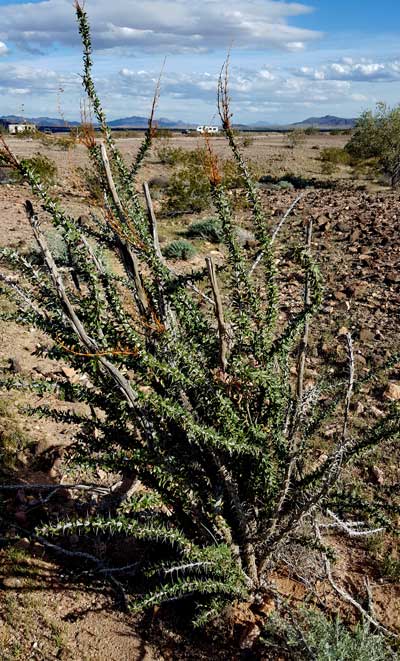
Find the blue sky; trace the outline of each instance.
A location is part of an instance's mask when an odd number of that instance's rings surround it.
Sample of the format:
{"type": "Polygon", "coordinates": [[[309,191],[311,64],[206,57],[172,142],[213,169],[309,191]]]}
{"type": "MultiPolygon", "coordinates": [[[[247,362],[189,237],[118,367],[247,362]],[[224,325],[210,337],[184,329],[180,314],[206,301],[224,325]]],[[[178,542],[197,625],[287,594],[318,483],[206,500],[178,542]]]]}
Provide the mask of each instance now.
{"type": "MultiPolygon", "coordinates": [[[[390,0],[303,0],[229,0],[134,0],[85,0],[90,18],[95,48],[95,75],[98,87],[110,119],[132,115],[146,115],[149,109],[156,79],[165,55],[167,59],[159,108],[159,116],[204,123],[212,120],[215,114],[215,95],[217,75],[228,48],[232,43],[231,92],[236,122],[286,122],[329,113],[347,117],[354,116],[382,99],[392,105],[400,102],[400,4],[390,0]]],[[[0,114],[19,113],[23,107],[26,116],[57,116],[60,110],[67,119],[78,119],[80,104],[83,94],[80,82],[81,58],[72,0],[41,0],[26,2],[19,0],[0,0],[0,114]]]]}

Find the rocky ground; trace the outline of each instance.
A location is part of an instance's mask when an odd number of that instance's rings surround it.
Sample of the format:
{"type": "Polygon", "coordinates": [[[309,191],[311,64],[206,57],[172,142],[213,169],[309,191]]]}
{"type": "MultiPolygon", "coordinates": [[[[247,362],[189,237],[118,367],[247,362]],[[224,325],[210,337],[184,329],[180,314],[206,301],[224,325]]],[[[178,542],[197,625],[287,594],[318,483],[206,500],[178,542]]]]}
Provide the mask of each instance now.
{"type": "MultiPolygon", "coordinates": [[[[377,183],[361,179],[345,167],[332,176],[322,175],[317,152],[325,146],[342,146],[346,139],[342,136],[310,136],[305,144],[294,150],[289,150],[282,135],[257,136],[244,151],[266,175],[278,181],[285,175],[289,185],[279,189],[267,182],[260,185],[260,193],[273,228],[299,193],[304,194],[281,232],[280,253],[283,260],[292,246],[303,241],[305,223],[311,218],[313,222],[312,248],[325,280],[325,298],[321,316],[312,332],[306,377],[310,385],[315,380],[321,361],[331,366],[332,374],[343,361],[343,336],[348,328],[354,337],[357,375],[362,376],[370,369],[377,367],[400,348],[399,325],[400,295],[400,192],[392,191],[377,183]],[[314,184],[304,189],[304,180],[313,178],[314,184]],[[288,172],[303,180],[287,177],[288,172]]],[[[38,542],[36,547],[22,541],[14,551],[0,549],[0,659],[153,659],[162,658],[137,635],[137,623],[114,608],[115,602],[109,588],[102,584],[90,589],[82,583],[71,582],[38,542]]],[[[24,416],[18,408],[28,400],[21,393],[4,391],[0,396],[0,435],[10,471],[22,482],[59,480],[63,476],[62,451],[73,439],[74,428],[24,416]]],[[[390,627],[400,629],[400,590],[396,573],[385,572],[383,559],[387,554],[399,565],[398,549],[393,539],[380,546],[345,548],[345,562],[337,568],[344,585],[361,592],[366,573],[371,578],[377,615],[390,627]]],[[[0,321],[2,374],[35,375],[73,380],[80,377],[69,370],[36,355],[36,348],[44,340],[37,331],[0,321]]],[[[59,172],[57,195],[71,213],[84,214],[92,203],[83,187],[78,168],[86,165],[86,156],[82,145],[68,152],[42,146],[35,141],[12,139],[10,146],[19,157],[28,157],[40,149],[56,161],[59,172]]],[[[0,176],[0,244],[30,253],[34,248],[29,225],[23,212],[23,202],[31,194],[24,185],[7,183],[7,178],[0,176]]],[[[379,380],[372,391],[361,395],[354,404],[363,426],[380,418],[388,403],[400,400],[400,368],[397,364],[384,381],[379,380]]],[[[394,485],[400,481],[399,449],[391,448],[387,456],[372,455],[368,467],[356,475],[368,484],[394,485]]],[[[282,315],[293,312],[299,292],[299,282],[291,271],[290,264],[282,284],[282,315]]],[[[166,240],[180,236],[181,231],[193,218],[184,217],[171,220],[160,218],[160,234],[166,240]]],[[[203,241],[197,244],[199,252],[190,262],[174,265],[181,270],[197,267],[211,250],[217,258],[224,258],[218,246],[203,241]]],[[[13,508],[19,524],[29,525],[31,504],[18,501],[18,493],[7,500],[4,506],[13,508]]],[[[301,581],[288,570],[276,580],[286,582],[281,588],[294,598],[302,599],[301,581]]],[[[196,658],[181,641],[175,640],[164,646],[163,658],[196,658]]],[[[169,174],[168,168],[159,164],[155,152],[143,170],[142,179],[169,174]]],[[[139,137],[121,139],[120,144],[126,156],[132,155],[138,147],[139,137]]],[[[199,139],[178,136],[173,143],[186,149],[194,149],[199,139]]],[[[228,157],[225,143],[218,137],[215,148],[221,157],[228,157]]],[[[246,210],[238,215],[238,222],[246,228],[246,210]]],[[[29,402],[45,403],[50,400],[29,397],[29,402]]],[[[156,212],[160,212],[160,201],[155,201],[156,212]]],[[[59,407],[68,407],[68,403],[58,402],[59,407]]],[[[2,308],[7,309],[5,299],[1,299],[2,308]]],[[[201,216],[210,217],[209,210],[201,216]]]]}

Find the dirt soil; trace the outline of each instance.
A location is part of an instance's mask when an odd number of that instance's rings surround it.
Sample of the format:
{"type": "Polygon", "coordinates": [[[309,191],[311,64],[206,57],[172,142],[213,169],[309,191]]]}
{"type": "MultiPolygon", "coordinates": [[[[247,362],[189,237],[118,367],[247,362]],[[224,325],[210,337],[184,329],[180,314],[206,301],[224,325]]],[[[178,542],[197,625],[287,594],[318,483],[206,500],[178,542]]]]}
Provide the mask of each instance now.
{"type": "MultiPolygon", "coordinates": [[[[312,337],[306,375],[308,386],[315,381],[318,365],[322,358],[334,365],[343,360],[343,335],[349,328],[355,341],[356,369],[359,377],[399,350],[400,270],[400,193],[355,175],[349,168],[341,166],[333,176],[322,175],[319,151],[324,147],[342,147],[348,139],[344,136],[315,135],[295,150],[288,149],[285,137],[279,134],[255,135],[252,145],[244,148],[245,156],[255,162],[263,174],[279,180],[289,175],[316,180],[306,189],[294,179],[294,186],[278,189],[266,182],[260,185],[260,194],[273,228],[299,193],[304,195],[282,232],[282,257],[292,245],[303,241],[305,223],[312,217],[314,229],[312,248],[318,259],[325,281],[325,300],[318,334],[312,337]]],[[[23,544],[15,550],[0,550],[0,659],[62,659],[98,661],[174,658],[205,658],[200,650],[193,657],[185,645],[176,642],[162,656],[144,641],[136,622],[115,607],[115,596],[105,584],[93,587],[70,581],[53,559],[46,556],[41,545],[23,544]]],[[[0,423],[8,429],[17,429],[19,437],[31,440],[27,447],[18,447],[18,456],[11,466],[20,482],[59,481],[63,474],[62,451],[74,438],[74,427],[22,415],[17,404],[55,404],[61,408],[72,407],[68,402],[54,402],[51,396],[25,396],[20,393],[4,391],[1,395],[0,423]]],[[[371,576],[376,613],[385,624],[400,631],[400,590],[393,578],[384,575],[381,568],[382,553],[387,553],[387,546],[372,551],[365,547],[348,547],[340,540],[345,561],[335,569],[348,590],[358,593],[365,591],[365,575],[371,576]]],[[[1,356],[0,367],[3,377],[11,373],[42,378],[79,379],[78,375],[37,355],[37,347],[47,341],[37,330],[18,327],[14,322],[0,321],[1,356]]],[[[28,157],[40,150],[54,160],[58,169],[58,186],[54,191],[70,214],[82,215],[95,205],[82,185],[78,168],[87,166],[86,149],[80,145],[68,152],[44,146],[32,139],[9,139],[9,145],[18,157],[28,157]]],[[[34,248],[31,231],[23,209],[24,200],[33,198],[25,185],[0,183],[0,245],[30,253],[34,248]]],[[[389,373],[389,384],[378,382],[372,393],[361,395],[355,403],[362,425],[380,418],[385,404],[400,392],[400,365],[389,373]]],[[[399,450],[392,447],[386,456],[371,456],[369,470],[361,469],[358,477],[372,484],[379,480],[386,486],[400,482],[399,450]]],[[[301,601],[304,585],[289,568],[290,563],[276,580],[283,592],[301,601]]],[[[179,237],[182,230],[194,218],[185,216],[173,220],[160,218],[160,235],[166,240],[179,237]]],[[[293,301],[299,292],[299,283],[288,271],[282,293],[283,317],[293,312],[293,301]]],[[[175,264],[176,268],[184,270],[198,266],[212,250],[216,260],[224,258],[218,247],[204,241],[196,244],[199,252],[189,263],[175,264]]],[[[171,172],[157,160],[156,149],[140,173],[141,181],[171,172]]],[[[136,154],[142,135],[117,140],[128,160],[136,154]]],[[[170,144],[190,150],[202,145],[200,139],[187,136],[173,136],[170,144]]],[[[221,159],[230,157],[224,138],[215,138],[212,143],[221,159]]],[[[247,218],[245,210],[238,215],[238,222],[246,228],[247,218]]],[[[21,523],[21,510],[13,497],[12,502],[21,523]]],[[[398,560],[398,548],[394,542],[389,550],[398,560]]],[[[156,199],[155,208],[159,214],[161,204],[156,199]]],[[[210,210],[199,217],[211,217],[210,210]]]]}

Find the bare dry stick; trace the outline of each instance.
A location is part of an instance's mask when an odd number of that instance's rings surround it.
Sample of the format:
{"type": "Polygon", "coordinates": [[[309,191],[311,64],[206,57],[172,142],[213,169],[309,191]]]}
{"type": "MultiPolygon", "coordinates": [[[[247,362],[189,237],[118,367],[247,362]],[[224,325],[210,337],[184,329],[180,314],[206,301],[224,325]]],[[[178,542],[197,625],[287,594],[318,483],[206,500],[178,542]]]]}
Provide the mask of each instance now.
{"type": "MultiPolygon", "coordinates": [[[[271,522],[268,538],[272,538],[275,533],[281,511],[288,494],[291,482],[293,472],[296,462],[297,444],[295,434],[295,429],[292,428],[292,439],[291,458],[286,468],[286,472],[283,486],[276,511],[271,522]]],[[[297,418],[301,412],[301,403],[303,399],[303,395],[304,375],[306,352],[308,344],[309,328],[309,322],[306,318],[300,349],[298,365],[297,390],[297,406],[293,417],[297,418]]],[[[310,304],[310,284],[309,277],[307,274],[304,291],[304,306],[306,310],[310,304]]],[[[307,226],[306,237],[306,250],[311,251],[312,225],[311,218],[307,226]]],[[[287,429],[294,426],[287,424],[287,429]]],[[[262,562],[261,567],[265,566],[262,562]]]]}
{"type": "Polygon", "coordinates": [[[0,281],[4,282],[9,287],[15,291],[19,298],[24,301],[24,303],[30,307],[35,313],[43,318],[47,317],[46,316],[45,312],[38,308],[33,302],[19,285],[14,281],[12,277],[0,272],[0,281]]]}
{"type": "MultiPolygon", "coordinates": [[[[308,345],[309,331],[309,321],[306,317],[303,335],[301,342],[298,362],[297,387],[297,406],[298,412],[301,416],[301,410],[300,410],[302,403],[304,391],[304,377],[306,354],[308,345]]],[[[304,308],[307,309],[310,305],[311,301],[310,284],[310,278],[308,273],[306,276],[304,292],[304,308]]],[[[307,226],[306,235],[306,250],[310,253],[311,249],[312,229],[312,220],[310,219],[307,226]]]]}
{"type": "Polygon", "coordinates": [[[219,343],[220,349],[219,353],[220,365],[223,371],[226,371],[228,356],[227,328],[225,321],[222,300],[216,275],[214,260],[210,257],[206,257],[206,263],[214,299],[215,309],[215,314],[217,319],[218,325],[219,343]]]}
{"type": "Polygon", "coordinates": [[[352,338],[350,333],[347,333],[346,338],[349,363],[349,373],[348,386],[346,394],[345,405],[342,433],[342,443],[345,444],[347,437],[348,423],[351,400],[353,392],[354,386],[354,376],[355,372],[354,365],[354,355],[352,338]]]}
{"type": "Polygon", "coordinates": [[[283,225],[286,220],[290,215],[296,206],[301,200],[304,196],[304,194],[300,194],[293,202],[287,210],[278,224],[274,230],[272,234],[271,240],[272,244],[275,240],[283,225]]]}
{"type": "Polygon", "coordinates": [[[161,251],[158,234],[157,219],[155,214],[149,186],[147,182],[143,182],[143,187],[148,214],[154,246],[156,253],[161,260],[163,260],[163,257],[161,251]]]}
{"type": "MultiPolygon", "coordinates": [[[[391,637],[398,638],[397,634],[396,634],[385,627],[376,620],[343,588],[338,585],[334,580],[331,567],[331,563],[326,553],[323,553],[323,558],[327,577],[330,584],[340,597],[352,605],[363,617],[367,621],[375,627],[391,637]]],[[[317,538],[322,547],[327,547],[322,537],[318,523],[315,521],[315,530],[317,538]]]]}
{"type": "MultiPolygon", "coordinates": [[[[131,276],[135,284],[137,296],[137,303],[140,311],[144,316],[148,309],[148,300],[142,284],[137,256],[131,246],[125,241],[118,236],[117,237],[119,248],[126,270],[131,276]]],[[[125,213],[116,188],[112,174],[105,144],[101,142],[101,155],[108,185],[114,204],[117,209],[121,219],[125,219],[125,213]]]]}
{"type": "MultiPolygon", "coordinates": [[[[27,200],[25,207],[28,219],[30,223],[36,240],[39,246],[46,264],[55,288],[60,299],[63,310],[70,324],[84,346],[91,352],[98,354],[99,348],[95,341],[88,335],[82,323],[76,314],[67,294],[64,285],[61,275],[50,251],[44,236],[40,229],[38,218],[34,212],[31,202],[27,200]]],[[[98,356],[99,362],[116,383],[130,405],[137,409],[137,399],[133,392],[128,380],[122,374],[118,369],[103,356],[98,356]]]]}
{"type": "Polygon", "coordinates": [[[113,493],[113,487],[104,487],[94,484],[41,484],[22,483],[18,484],[4,484],[0,485],[0,492],[5,491],[46,491],[69,490],[86,491],[96,493],[100,495],[108,495],[113,493]]]}
{"type": "MultiPolygon", "coordinates": [[[[271,244],[273,244],[278,234],[287,218],[288,218],[296,206],[299,202],[304,196],[304,194],[300,194],[293,202],[287,210],[279,222],[277,226],[274,230],[271,237],[271,244]]],[[[257,267],[264,255],[264,251],[258,252],[258,254],[251,268],[250,267],[249,275],[251,275],[257,267]]]]}

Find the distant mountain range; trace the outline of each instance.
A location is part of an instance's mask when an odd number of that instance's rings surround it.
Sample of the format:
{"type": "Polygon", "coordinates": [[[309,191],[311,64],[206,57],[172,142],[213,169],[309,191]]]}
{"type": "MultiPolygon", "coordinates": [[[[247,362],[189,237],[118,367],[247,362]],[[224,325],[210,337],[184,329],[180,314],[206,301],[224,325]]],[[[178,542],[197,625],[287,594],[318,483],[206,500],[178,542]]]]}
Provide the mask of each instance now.
{"type": "MultiPolygon", "coordinates": [[[[14,115],[8,115],[4,116],[0,116],[0,122],[5,124],[16,123],[32,123],[39,127],[59,128],[72,127],[80,126],[80,122],[74,121],[68,121],[58,118],[42,117],[30,118],[14,115]]],[[[113,128],[147,128],[148,124],[148,117],[136,116],[129,117],[118,119],[108,122],[109,126],[113,128]]],[[[188,128],[195,125],[180,121],[171,120],[167,118],[160,118],[156,120],[157,124],[160,128],[188,128]]]]}
{"type": "MultiPolygon", "coordinates": [[[[139,116],[131,116],[133,117],[128,117],[111,121],[107,123],[110,127],[119,128],[147,128],[148,124],[148,118],[139,116]]],[[[195,125],[186,122],[171,120],[167,118],[159,118],[155,120],[159,128],[189,128],[195,125]]]]}
{"type": "Polygon", "coordinates": [[[306,119],[301,122],[294,123],[290,126],[301,127],[336,128],[353,128],[357,120],[356,118],[351,118],[347,119],[330,115],[328,115],[321,117],[311,117],[306,119]]]}
{"type": "MultiPolygon", "coordinates": [[[[311,117],[296,123],[284,125],[273,124],[266,122],[259,122],[252,124],[237,124],[235,128],[249,129],[253,128],[258,129],[264,128],[268,129],[279,128],[306,128],[312,126],[316,128],[353,128],[357,120],[354,118],[342,118],[331,115],[327,115],[322,117],[311,117]]],[[[23,122],[34,123],[39,127],[60,128],[80,126],[80,122],[72,121],[65,121],[61,119],[46,117],[28,118],[15,115],[8,115],[4,116],[0,116],[0,123],[6,124],[23,122]]],[[[149,118],[140,116],[132,116],[110,121],[108,125],[112,128],[147,128],[149,118]]],[[[177,121],[166,118],[160,118],[155,121],[159,128],[194,128],[196,124],[181,121],[177,121]]]]}
{"type": "Polygon", "coordinates": [[[37,125],[35,126],[58,127],[75,127],[80,125],[80,122],[73,122],[75,121],[68,122],[61,119],[46,117],[29,118],[15,115],[7,115],[5,116],[0,116],[0,122],[7,124],[16,123],[32,123],[37,125]]]}

